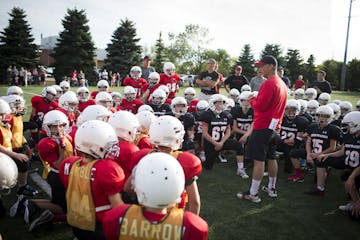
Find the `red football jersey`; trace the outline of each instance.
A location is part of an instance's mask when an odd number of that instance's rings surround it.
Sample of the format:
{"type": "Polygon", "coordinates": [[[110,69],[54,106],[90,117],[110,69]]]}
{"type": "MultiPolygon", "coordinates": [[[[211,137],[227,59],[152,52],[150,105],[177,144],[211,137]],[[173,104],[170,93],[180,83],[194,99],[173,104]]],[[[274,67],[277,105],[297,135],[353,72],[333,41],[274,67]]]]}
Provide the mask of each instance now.
{"type": "MultiPolygon", "coordinates": [[[[45,114],[50,111],[53,110],[55,110],[58,106],[57,102],[53,101],[52,101],[49,103],[45,102],[44,98],[42,96],[36,95],[38,96],[33,96],[31,99],[32,108],[35,109],[35,116],[36,114],[41,121],[42,121],[45,114]]],[[[34,119],[30,117],[31,122],[34,119]]]]}
{"type": "Polygon", "coordinates": [[[159,83],[168,87],[170,92],[168,97],[172,99],[173,98],[176,96],[176,93],[178,89],[178,84],[180,81],[180,76],[177,74],[175,74],[171,76],[169,76],[163,73],[161,73],[160,76],[160,81],[159,83]]]}
{"type": "Polygon", "coordinates": [[[89,99],[88,101],[84,102],[79,101],[78,106],[78,110],[81,112],[87,107],[91,105],[96,105],[96,103],[94,99],[89,99]]]}
{"type": "MultiPolygon", "coordinates": [[[[181,232],[183,233],[183,237],[180,239],[187,240],[203,240],[207,239],[208,231],[208,224],[200,217],[190,212],[184,212],[183,219],[183,228],[181,232]]],[[[131,205],[127,204],[124,204],[119,206],[112,209],[106,213],[103,219],[103,231],[105,236],[107,240],[118,240],[120,231],[120,218],[124,216],[127,210],[131,205]]],[[[156,222],[161,222],[167,214],[162,214],[151,212],[144,210],[143,213],[144,218],[150,222],[149,224],[156,222]]],[[[146,229],[138,229],[138,236],[142,235],[140,231],[145,230],[146,229]]]]}
{"type": "Polygon", "coordinates": [[[139,141],[137,145],[139,149],[152,149],[155,147],[150,143],[149,136],[145,136],[143,137],[139,140],[139,141]]]}
{"type": "Polygon", "coordinates": [[[191,113],[196,112],[196,106],[199,101],[198,99],[193,99],[195,100],[192,100],[188,106],[188,112],[191,113]]]}
{"type": "MultiPolygon", "coordinates": [[[[122,191],[124,186],[124,173],[120,166],[118,166],[115,162],[106,159],[102,159],[97,161],[92,168],[91,175],[91,188],[93,200],[95,207],[110,205],[108,198],[108,196],[118,193],[122,191]]],[[[70,171],[72,166],[74,162],[82,158],[78,156],[73,156],[63,160],[59,168],[59,176],[66,189],[68,185],[70,171]]],[[[108,210],[96,212],[96,220],[101,222],[105,213],[108,210]]],[[[81,163],[82,165],[87,163],[81,163]]]]}
{"type": "Polygon", "coordinates": [[[69,125],[70,127],[74,125],[76,118],[75,114],[74,112],[70,112],[70,113],[66,111],[66,110],[60,107],[56,107],[58,108],[54,109],[62,112],[68,117],[69,125]]]}
{"type": "Polygon", "coordinates": [[[124,86],[132,86],[136,91],[136,98],[138,98],[147,90],[149,85],[148,85],[147,81],[143,78],[138,78],[140,79],[136,80],[130,77],[128,77],[124,79],[124,86]]]}
{"type": "Polygon", "coordinates": [[[111,152],[107,155],[107,157],[115,162],[123,169],[125,176],[125,181],[131,174],[130,163],[131,156],[138,151],[139,151],[139,149],[134,143],[128,142],[122,141],[124,142],[119,142],[118,145],[121,151],[111,152]]]}
{"type": "Polygon", "coordinates": [[[124,97],[120,105],[123,109],[124,110],[129,111],[135,114],[137,113],[139,107],[143,105],[144,103],[140,99],[136,99],[131,102],[127,101],[124,97]]]}
{"type": "MultiPolygon", "coordinates": [[[[42,160],[48,162],[51,167],[55,169],[57,169],[57,168],[54,164],[59,158],[59,145],[54,138],[47,137],[40,140],[36,147],[42,160]]],[[[73,140],[70,136],[66,136],[70,143],[73,144],[73,140]]]]}

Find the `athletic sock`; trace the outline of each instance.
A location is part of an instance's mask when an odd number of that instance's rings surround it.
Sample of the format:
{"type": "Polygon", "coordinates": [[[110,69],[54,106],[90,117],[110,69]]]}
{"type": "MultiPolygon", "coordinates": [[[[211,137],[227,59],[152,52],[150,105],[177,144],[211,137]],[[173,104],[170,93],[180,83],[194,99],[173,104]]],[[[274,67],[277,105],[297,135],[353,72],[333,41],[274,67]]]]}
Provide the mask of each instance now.
{"type": "Polygon", "coordinates": [[[269,177],[268,189],[275,189],[276,187],[276,179],[278,178],[274,177],[269,177]]]}
{"type": "Polygon", "coordinates": [[[261,183],[261,181],[252,179],[252,182],[250,190],[250,194],[252,195],[256,195],[258,194],[258,190],[261,183]]]}
{"type": "Polygon", "coordinates": [[[244,167],[244,163],[242,162],[237,162],[237,164],[238,170],[242,170],[244,167]]]}
{"type": "Polygon", "coordinates": [[[302,175],[301,168],[295,168],[295,175],[300,176],[298,175],[302,175]]]}

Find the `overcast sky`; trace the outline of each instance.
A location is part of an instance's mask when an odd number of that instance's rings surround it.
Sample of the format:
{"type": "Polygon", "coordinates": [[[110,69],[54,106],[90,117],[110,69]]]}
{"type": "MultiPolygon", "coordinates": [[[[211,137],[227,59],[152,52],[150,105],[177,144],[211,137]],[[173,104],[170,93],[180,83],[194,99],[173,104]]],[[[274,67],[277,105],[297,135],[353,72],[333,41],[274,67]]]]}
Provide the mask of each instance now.
{"type": "MultiPolygon", "coordinates": [[[[314,54],[318,63],[326,59],[343,60],[344,53],[347,22],[350,0],[252,0],[248,1],[240,0],[136,0],[58,0],[0,0],[0,30],[7,26],[9,18],[8,12],[15,6],[23,8],[27,15],[27,20],[31,26],[35,42],[39,45],[41,33],[44,37],[56,35],[63,30],[61,22],[69,8],[85,9],[89,22],[91,34],[96,46],[103,49],[110,41],[112,34],[119,25],[121,19],[127,18],[135,22],[138,36],[141,40],[141,44],[150,48],[155,42],[161,30],[166,43],[167,39],[167,32],[179,33],[183,31],[186,24],[198,24],[209,29],[211,37],[214,39],[208,47],[213,49],[222,48],[228,51],[231,56],[235,57],[239,55],[244,44],[250,43],[256,58],[267,42],[281,44],[285,52],[287,48],[299,49],[301,54],[306,60],[310,54],[314,54]]],[[[348,60],[360,57],[360,0],[353,1],[348,52],[348,60]]]]}

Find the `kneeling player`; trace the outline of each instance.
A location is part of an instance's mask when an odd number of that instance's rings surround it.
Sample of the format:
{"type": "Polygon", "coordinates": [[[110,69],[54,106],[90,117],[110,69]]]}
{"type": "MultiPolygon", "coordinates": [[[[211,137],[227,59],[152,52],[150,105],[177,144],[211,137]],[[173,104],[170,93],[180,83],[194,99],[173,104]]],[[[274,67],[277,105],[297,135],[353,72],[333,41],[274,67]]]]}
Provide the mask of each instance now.
{"type": "Polygon", "coordinates": [[[127,239],[156,239],[158,235],[165,239],[167,235],[172,239],[182,239],[186,240],[191,239],[202,240],[207,238],[208,227],[206,222],[198,216],[190,212],[186,212],[173,206],[181,200],[181,195],[184,190],[185,181],[184,172],[178,161],[170,155],[163,153],[152,153],[142,158],[134,170],[134,187],[140,206],[125,204],[115,208],[106,213],[103,223],[104,231],[105,235],[108,240],[127,239]]]}

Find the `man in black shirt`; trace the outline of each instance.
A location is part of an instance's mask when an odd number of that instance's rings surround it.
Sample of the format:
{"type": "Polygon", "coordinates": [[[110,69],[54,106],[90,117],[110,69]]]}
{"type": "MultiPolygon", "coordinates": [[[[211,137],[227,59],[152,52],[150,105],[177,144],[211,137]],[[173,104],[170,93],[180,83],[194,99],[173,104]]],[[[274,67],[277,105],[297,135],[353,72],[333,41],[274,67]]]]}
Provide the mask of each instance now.
{"type": "Polygon", "coordinates": [[[320,70],[317,74],[317,80],[313,82],[312,86],[311,87],[316,89],[317,91],[317,99],[321,93],[325,92],[331,94],[332,88],[331,90],[331,86],[329,82],[325,80],[326,74],[326,72],[322,70],[320,70]]]}
{"type": "Polygon", "coordinates": [[[220,76],[216,69],[217,62],[213,59],[209,59],[207,62],[206,71],[201,73],[197,76],[196,82],[199,86],[201,90],[200,94],[199,95],[199,100],[206,100],[208,101],[213,94],[217,93],[217,86],[220,82],[220,76]]]}
{"type": "Polygon", "coordinates": [[[240,91],[241,93],[241,87],[245,84],[249,84],[249,82],[245,76],[243,75],[242,74],[242,66],[238,65],[235,66],[235,71],[234,75],[229,76],[225,81],[225,88],[228,93],[231,91],[229,90],[234,88],[240,91]]]}

